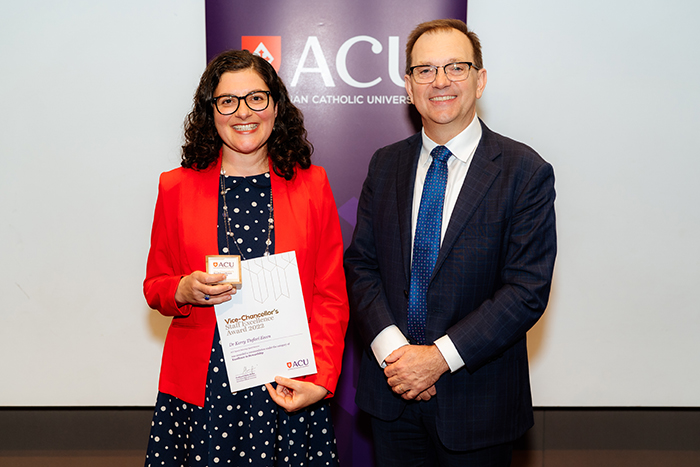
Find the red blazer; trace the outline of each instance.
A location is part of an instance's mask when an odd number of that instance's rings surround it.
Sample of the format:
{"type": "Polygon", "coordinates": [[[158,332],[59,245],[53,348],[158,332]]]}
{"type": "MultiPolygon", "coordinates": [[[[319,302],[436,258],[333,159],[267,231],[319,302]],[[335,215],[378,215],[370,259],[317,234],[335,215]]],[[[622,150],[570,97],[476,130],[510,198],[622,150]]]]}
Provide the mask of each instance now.
{"type": "MultiPolygon", "coordinates": [[[[164,315],[173,317],[164,346],[159,386],[159,390],[199,406],[204,406],[206,377],[216,323],[214,306],[177,306],[174,298],[180,279],[196,270],[205,270],[205,255],[218,254],[217,232],[220,160],[204,171],[178,168],[161,175],[152,231],[144,289],[144,293],[149,306],[164,315]]],[[[318,372],[300,379],[312,382],[334,392],[340,371],[348,318],[348,302],[342,262],[343,244],[336,206],[324,168],[312,166],[307,170],[297,169],[295,177],[289,182],[271,172],[275,227],[275,253],[295,250],[318,372]]]]}

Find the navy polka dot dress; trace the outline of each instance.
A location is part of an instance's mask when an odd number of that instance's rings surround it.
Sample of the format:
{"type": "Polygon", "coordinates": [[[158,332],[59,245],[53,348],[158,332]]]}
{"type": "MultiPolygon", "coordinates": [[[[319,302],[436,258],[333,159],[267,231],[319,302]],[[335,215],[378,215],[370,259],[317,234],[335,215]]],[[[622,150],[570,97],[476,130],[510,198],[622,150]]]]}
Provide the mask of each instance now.
{"type": "MultiPolygon", "coordinates": [[[[208,372],[205,406],[201,407],[187,403],[173,396],[159,392],[155,408],[145,465],[149,467],[163,466],[210,467],[221,465],[246,466],[302,466],[317,467],[338,465],[335,439],[328,402],[323,401],[290,415],[273,402],[264,385],[231,394],[217,328],[215,332],[208,372]]],[[[239,254],[238,247],[246,259],[262,256],[266,247],[271,189],[269,174],[247,177],[224,177],[231,227],[238,249],[229,237],[230,252],[226,251],[226,229],[221,218],[218,227],[218,241],[220,254],[239,254]]],[[[274,229],[270,234],[270,254],[274,254],[274,229]]],[[[223,212],[223,201],[219,197],[219,213],[223,212]]]]}

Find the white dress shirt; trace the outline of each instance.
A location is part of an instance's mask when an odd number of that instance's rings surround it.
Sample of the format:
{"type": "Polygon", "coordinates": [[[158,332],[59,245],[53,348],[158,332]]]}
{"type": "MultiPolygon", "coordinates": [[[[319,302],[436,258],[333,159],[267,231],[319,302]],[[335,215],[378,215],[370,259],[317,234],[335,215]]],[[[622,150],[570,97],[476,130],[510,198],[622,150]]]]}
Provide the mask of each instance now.
{"type": "MultiPolygon", "coordinates": [[[[483,133],[476,113],[471,123],[459,134],[445,144],[452,154],[448,160],[448,177],[443,208],[441,231],[441,243],[444,238],[450,219],[474,154],[483,133]]],[[[422,129],[422,147],[417,167],[412,210],[412,237],[414,239],[424,182],[432,160],[430,153],[438,144],[431,140],[422,129]]],[[[386,366],[385,359],[396,349],[409,343],[397,326],[390,325],[379,333],[371,344],[371,348],[378,362],[382,367],[386,366]]],[[[464,366],[464,362],[448,335],[444,335],[434,342],[448,364],[450,369],[453,373],[464,366]]]]}

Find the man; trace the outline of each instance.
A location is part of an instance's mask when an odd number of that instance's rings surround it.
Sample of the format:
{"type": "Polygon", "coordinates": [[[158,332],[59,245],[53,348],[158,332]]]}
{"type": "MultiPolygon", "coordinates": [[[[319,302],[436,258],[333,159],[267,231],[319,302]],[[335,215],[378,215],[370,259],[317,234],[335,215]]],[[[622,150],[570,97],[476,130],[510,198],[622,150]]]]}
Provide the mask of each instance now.
{"type": "Polygon", "coordinates": [[[405,83],[407,93],[421,116],[423,132],[375,152],[359,201],[357,226],[344,260],[355,322],[367,347],[362,359],[356,399],[357,405],[371,416],[378,465],[415,466],[431,465],[510,466],[512,443],[533,425],[525,335],[546,309],[556,252],[554,170],[529,147],[492,132],[476,117],[476,102],[482,95],[487,81],[478,38],[459,20],[437,20],[419,25],[408,38],[405,83]]]}

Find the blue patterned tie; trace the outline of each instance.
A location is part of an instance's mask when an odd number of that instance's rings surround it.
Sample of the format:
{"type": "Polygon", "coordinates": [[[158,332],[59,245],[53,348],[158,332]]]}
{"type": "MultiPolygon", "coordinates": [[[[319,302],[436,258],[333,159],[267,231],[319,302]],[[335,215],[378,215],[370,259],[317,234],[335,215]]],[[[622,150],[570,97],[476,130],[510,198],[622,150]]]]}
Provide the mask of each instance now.
{"type": "Polygon", "coordinates": [[[433,159],[426,176],[421,199],[414,240],[408,310],[408,333],[419,344],[425,344],[425,327],[427,312],[427,290],[429,281],[436,262],[440,245],[443,209],[448,172],[447,161],[452,154],[445,146],[437,146],[430,152],[433,159]]]}

